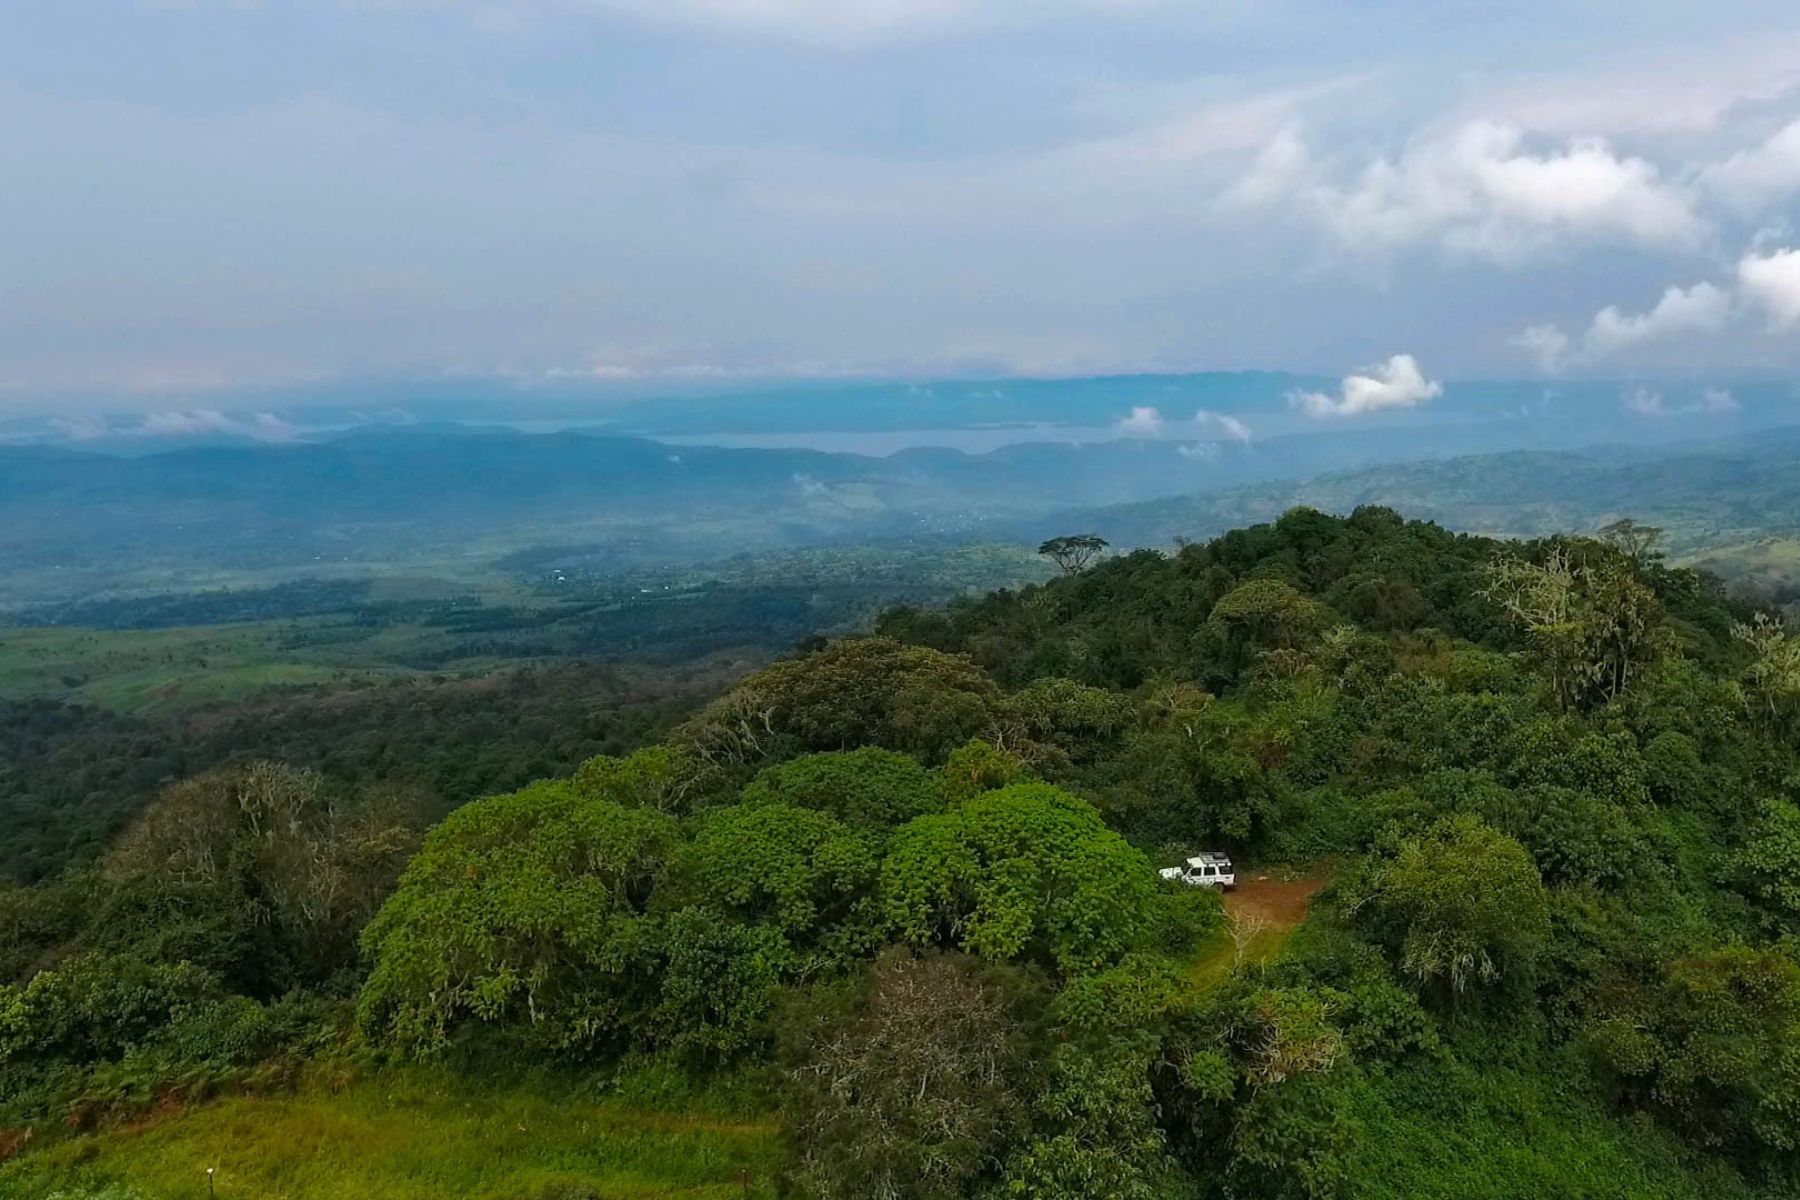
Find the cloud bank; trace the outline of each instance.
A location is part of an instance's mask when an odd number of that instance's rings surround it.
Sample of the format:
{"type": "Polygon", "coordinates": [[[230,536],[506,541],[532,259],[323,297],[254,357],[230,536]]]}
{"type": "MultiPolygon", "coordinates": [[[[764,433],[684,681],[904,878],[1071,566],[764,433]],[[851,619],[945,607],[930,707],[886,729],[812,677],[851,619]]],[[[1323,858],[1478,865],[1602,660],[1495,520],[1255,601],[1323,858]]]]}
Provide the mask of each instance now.
{"type": "Polygon", "coordinates": [[[1737,282],[1744,299],[1762,310],[1773,330],[1785,331],[1800,323],[1800,250],[1783,248],[1763,255],[1753,251],[1740,260],[1737,270],[1737,282]]]}
{"type": "Polygon", "coordinates": [[[52,418],[50,424],[63,437],[72,441],[93,441],[114,437],[169,439],[210,436],[242,437],[262,441],[288,441],[299,435],[298,428],[274,413],[260,412],[244,415],[234,415],[211,409],[161,410],[149,412],[132,424],[115,425],[99,415],[83,414],[52,418]]]}
{"type": "Polygon", "coordinates": [[[1383,363],[1368,369],[1369,374],[1353,374],[1343,379],[1337,397],[1318,392],[1297,391],[1290,394],[1289,403],[1311,417],[1320,419],[1353,417],[1387,409],[1416,407],[1440,396],[1443,390],[1441,383],[1427,379],[1411,354],[1396,354],[1383,363]]]}
{"type": "Polygon", "coordinates": [[[1134,406],[1129,415],[1116,422],[1115,431],[1118,435],[1127,438],[1152,439],[1162,437],[1166,423],[1160,411],[1155,406],[1134,406]]]}
{"type": "Polygon", "coordinates": [[[1202,429],[1217,429],[1226,439],[1247,445],[1252,439],[1252,430],[1245,422],[1228,414],[1216,412],[1202,407],[1196,411],[1194,418],[1195,425],[1202,429]]]}
{"type": "Polygon", "coordinates": [[[1452,255],[1511,265],[1571,243],[1614,242],[1664,248],[1692,248],[1703,242],[1707,229],[1690,196],[1645,159],[1618,154],[1602,138],[1574,138],[1555,148],[1534,152],[1520,127],[1478,119],[1414,141],[1396,157],[1375,159],[1347,180],[1334,180],[1329,166],[1316,162],[1293,130],[1275,139],[1227,196],[1234,204],[1251,205],[1285,200],[1322,227],[1344,248],[1365,252],[1434,243],[1452,255]]]}
{"type": "Polygon", "coordinates": [[[1585,333],[1577,340],[1552,323],[1529,326],[1511,340],[1547,371],[1555,372],[1567,366],[1591,364],[1640,344],[1687,334],[1712,334],[1725,330],[1749,312],[1758,312],[1765,318],[1769,332],[1782,333],[1800,323],[1800,251],[1784,247],[1766,252],[1752,250],[1738,261],[1734,281],[1724,286],[1702,281],[1689,287],[1669,286],[1654,307],[1642,313],[1627,313],[1612,304],[1597,312],[1585,333]]]}

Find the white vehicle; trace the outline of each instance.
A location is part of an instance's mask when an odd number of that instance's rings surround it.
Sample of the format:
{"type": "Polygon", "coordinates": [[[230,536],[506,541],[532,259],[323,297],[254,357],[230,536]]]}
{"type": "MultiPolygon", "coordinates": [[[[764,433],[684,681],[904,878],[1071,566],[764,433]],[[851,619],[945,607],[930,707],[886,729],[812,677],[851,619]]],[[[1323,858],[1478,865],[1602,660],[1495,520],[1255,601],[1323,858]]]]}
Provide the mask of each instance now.
{"type": "Polygon", "coordinates": [[[1162,869],[1159,873],[1163,879],[1180,882],[1192,886],[1218,887],[1228,889],[1235,886],[1234,866],[1228,856],[1222,853],[1208,851],[1186,860],[1186,865],[1162,869]]]}

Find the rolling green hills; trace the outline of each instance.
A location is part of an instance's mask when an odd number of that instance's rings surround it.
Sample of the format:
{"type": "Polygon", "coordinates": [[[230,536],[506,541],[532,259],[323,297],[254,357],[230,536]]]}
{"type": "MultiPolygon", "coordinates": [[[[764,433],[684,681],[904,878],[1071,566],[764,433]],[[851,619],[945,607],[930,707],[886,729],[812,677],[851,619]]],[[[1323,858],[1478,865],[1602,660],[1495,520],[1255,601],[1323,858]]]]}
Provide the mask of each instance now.
{"type": "Polygon", "coordinates": [[[1580,452],[1514,452],[1399,464],[1326,474],[1298,482],[1281,482],[1063,514],[1022,528],[1023,535],[1090,527],[1118,545],[1171,545],[1180,540],[1203,539],[1245,524],[1272,519],[1296,504],[1344,514],[1365,503],[1389,506],[1463,531],[1512,537],[1539,537],[1561,532],[1589,533],[1624,517],[1664,528],[1663,547],[1676,561],[1704,566],[1727,577],[1778,588],[1800,584],[1800,435],[1784,430],[1753,442],[1736,441],[1698,450],[1658,453],[1623,449],[1580,452]]]}
{"type": "Polygon", "coordinates": [[[156,1200],[181,1195],[215,1165],[220,1195],[586,1200],[636,1196],[1088,1200],[1374,1200],[1378,1197],[1775,1200],[1800,1187],[1800,887],[1800,638],[1697,573],[1609,540],[1495,541],[1364,505],[1345,518],[1302,509],[1177,551],[1124,553],[1043,583],[887,608],[870,635],[814,640],[752,673],[669,684],[569,666],[464,680],[301,689],[187,714],[220,755],[165,760],[159,728],[121,715],[86,725],[51,703],[8,709],[6,754],[56,786],[8,827],[83,813],[79,854],[48,840],[0,901],[0,1195],[156,1200]],[[1243,889],[1228,902],[1156,871],[1202,848],[1231,854],[1243,889]],[[137,789],[126,812],[105,809],[122,782],[137,789]]]}

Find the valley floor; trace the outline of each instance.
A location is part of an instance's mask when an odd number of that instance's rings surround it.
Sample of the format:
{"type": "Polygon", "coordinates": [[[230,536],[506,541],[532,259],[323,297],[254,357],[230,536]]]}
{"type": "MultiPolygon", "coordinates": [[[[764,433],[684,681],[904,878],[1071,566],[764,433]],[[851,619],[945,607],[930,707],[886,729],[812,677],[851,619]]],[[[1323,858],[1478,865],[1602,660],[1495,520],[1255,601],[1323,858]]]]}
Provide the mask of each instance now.
{"type": "Polygon", "coordinates": [[[0,1169],[0,1198],[62,1196],[72,1200],[176,1200],[207,1195],[206,1170],[214,1167],[217,1200],[313,1200],[329,1196],[367,1200],[617,1200],[730,1200],[773,1196],[779,1137],[774,1122],[723,1111],[661,1108],[638,1101],[598,1097],[556,1082],[496,1088],[491,1079],[465,1080],[448,1071],[413,1069],[372,1075],[340,1087],[320,1078],[287,1095],[224,1098],[160,1114],[140,1123],[30,1151],[0,1169]]]}

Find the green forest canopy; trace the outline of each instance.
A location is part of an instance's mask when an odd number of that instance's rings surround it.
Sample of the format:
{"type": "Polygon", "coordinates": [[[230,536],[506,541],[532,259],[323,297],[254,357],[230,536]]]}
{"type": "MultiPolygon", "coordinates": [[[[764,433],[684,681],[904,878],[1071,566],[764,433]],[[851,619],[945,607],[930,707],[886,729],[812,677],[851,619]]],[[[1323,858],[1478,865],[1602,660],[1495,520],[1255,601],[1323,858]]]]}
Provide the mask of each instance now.
{"type": "Polygon", "coordinates": [[[583,1078],[654,1060],[695,1081],[735,1079],[782,1116],[788,1156],[766,1195],[926,1197],[1787,1196],[1800,1186],[1800,641],[1702,576],[1601,540],[1497,544],[1368,507],[1340,519],[1305,510],[1177,552],[1123,554],[1039,586],[881,616],[874,636],[836,641],[743,679],[646,746],[432,817],[389,789],[267,761],[216,768],[163,790],[91,864],[0,896],[0,1123],[53,1130],[71,1113],[128,1112],[148,1094],[258,1079],[272,1061],[434,1058],[473,1078],[528,1064],[583,1078]],[[1202,847],[1231,850],[1244,870],[1307,866],[1333,875],[1304,925],[1274,956],[1232,955],[1218,896],[1158,880],[1154,869],[1202,847]]]}

